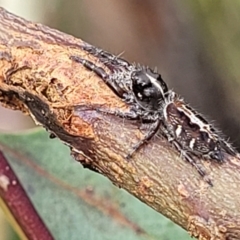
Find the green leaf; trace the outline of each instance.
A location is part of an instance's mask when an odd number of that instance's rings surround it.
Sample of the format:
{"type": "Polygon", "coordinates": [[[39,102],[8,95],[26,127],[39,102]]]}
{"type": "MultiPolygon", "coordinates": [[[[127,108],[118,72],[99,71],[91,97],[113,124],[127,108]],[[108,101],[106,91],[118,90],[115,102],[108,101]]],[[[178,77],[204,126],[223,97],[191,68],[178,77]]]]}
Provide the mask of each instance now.
{"type": "Polygon", "coordinates": [[[44,131],[38,129],[15,135],[5,134],[0,134],[0,144],[4,146],[4,153],[8,158],[12,167],[17,174],[25,189],[44,221],[54,236],[56,240],[102,239],[106,240],[129,239],[154,239],[183,240],[191,239],[185,231],[137,199],[124,190],[116,187],[106,178],[98,174],[83,168],[80,164],[71,158],[69,148],[65,146],[57,139],[50,139],[49,134],[44,131]]]}

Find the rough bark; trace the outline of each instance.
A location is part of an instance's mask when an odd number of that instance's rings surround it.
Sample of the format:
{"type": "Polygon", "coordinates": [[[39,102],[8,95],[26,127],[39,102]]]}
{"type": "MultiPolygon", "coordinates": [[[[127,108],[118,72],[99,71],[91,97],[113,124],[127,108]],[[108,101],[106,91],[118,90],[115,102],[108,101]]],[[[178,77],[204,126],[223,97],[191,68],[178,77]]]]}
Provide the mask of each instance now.
{"type": "Polygon", "coordinates": [[[95,62],[101,65],[94,57],[80,49],[84,42],[73,37],[42,25],[29,22],[0,9],[0,101],[4,106],[30,114],[36,122],[44,127],[71,147],[73,156],[85,166],[97,171],[107,177],[116,185],[123,188],[157,211],[163,214],[190,232],[191,235],[201,239],[240,239],[240,176],[239,172],[240,164],[239,159],[231,158],[226,155],[227,161],[223,164],[201,160],[213,183],[213,188],[202,179],[194,168],[180,157],[178,152],[163,138],[154,138],[134,155],[128,162],[125,157],[130,152],[131,148],[143,135],[146,130],[139,130],[140,122],[120,119],[119,117],[101,114],[96,111],[96,106],[124,111],[128,108],[97,76],[68,58],[72,55],[77,55],[95,62]]]}

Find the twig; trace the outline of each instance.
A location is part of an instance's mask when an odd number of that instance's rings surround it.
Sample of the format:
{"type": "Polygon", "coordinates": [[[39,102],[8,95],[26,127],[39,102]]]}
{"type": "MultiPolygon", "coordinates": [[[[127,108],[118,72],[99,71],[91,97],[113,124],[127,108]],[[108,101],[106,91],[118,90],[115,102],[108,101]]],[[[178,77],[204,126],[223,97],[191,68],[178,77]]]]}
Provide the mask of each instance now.
{"type": "Polygon", "coordinates": [[[5,211],[10,213],[10,219],[12,223],[15,223],[14,226],[18,226],[17,230],[22,239],[41,239],[52,240],[54,239],[49,231],[38,214],[35,209],[23,188],[16,175],[12,169],[4,155],[0,151],[0,191],[1,205],[5,211]]]}

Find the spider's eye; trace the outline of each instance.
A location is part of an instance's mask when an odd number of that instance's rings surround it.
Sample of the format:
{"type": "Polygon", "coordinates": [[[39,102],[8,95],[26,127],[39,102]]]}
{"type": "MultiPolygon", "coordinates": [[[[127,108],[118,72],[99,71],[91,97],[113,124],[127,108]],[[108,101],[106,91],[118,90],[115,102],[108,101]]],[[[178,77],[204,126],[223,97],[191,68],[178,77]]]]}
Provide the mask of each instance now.
{"type": "Polygon", "coordinates": [[[133,72],[131,77],[132,81],[132,89],[135,96],[136,101],[145,109],[150,110],[159,110],[164,100],[164,94],[168,91],[166,83],[162,80],[160,75],[156,73],[152,72],[152,70],[148,69],[144,69],[133,72]]]}
{"type": "Polygon", "coordinates": [[[141,92],[141,89],[145,87],[150,86],[151,83],[150,82],[148,78],[144,72],[142,71],[137,71],[133,72],[133,73],[131,77],[133,86],[136,88],[138,88],[141,92]]]}

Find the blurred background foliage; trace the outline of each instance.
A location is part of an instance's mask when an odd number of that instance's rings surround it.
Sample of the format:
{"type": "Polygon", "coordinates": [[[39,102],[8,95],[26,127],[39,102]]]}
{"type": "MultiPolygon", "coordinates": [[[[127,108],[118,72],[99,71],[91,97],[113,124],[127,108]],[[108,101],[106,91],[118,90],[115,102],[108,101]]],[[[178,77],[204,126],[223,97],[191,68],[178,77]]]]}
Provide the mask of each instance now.
{"type": "MultiPolygon", "coordinates": [[[[236,0],[229,1],[225,0],[163,0],[159,1],[153,0],[123,0],[119,1],[107,0],[74,0],[70,1],[56,0],[47,1],[29,0],[20,1],[14,0],[0,0],[0,5],[10,11],[29,20],[42,23],[80,38],[87,42],[118,55],[123,53],[123,57],[131,62],[136,62],[154,67],[156,66],[169,86],[184,97],[186,101],[209,118],[215,120],[215,125],[223,131],[225,135],[229,136],[235,147],[240,148],[240,141],[238,137],[240,130],[240,100],[239,95],[240,89],[240,69],[239,65],[240,55],[240,2],[236,0]]],[[[0,109],[0,130],[14,130],[33,126],[31,121],[19,114],[0,109]]],[[[0,230],[0,234],[4,232],[0,230]]],[[[1,235],[0,239],[4,239],[1,235]]]]}

